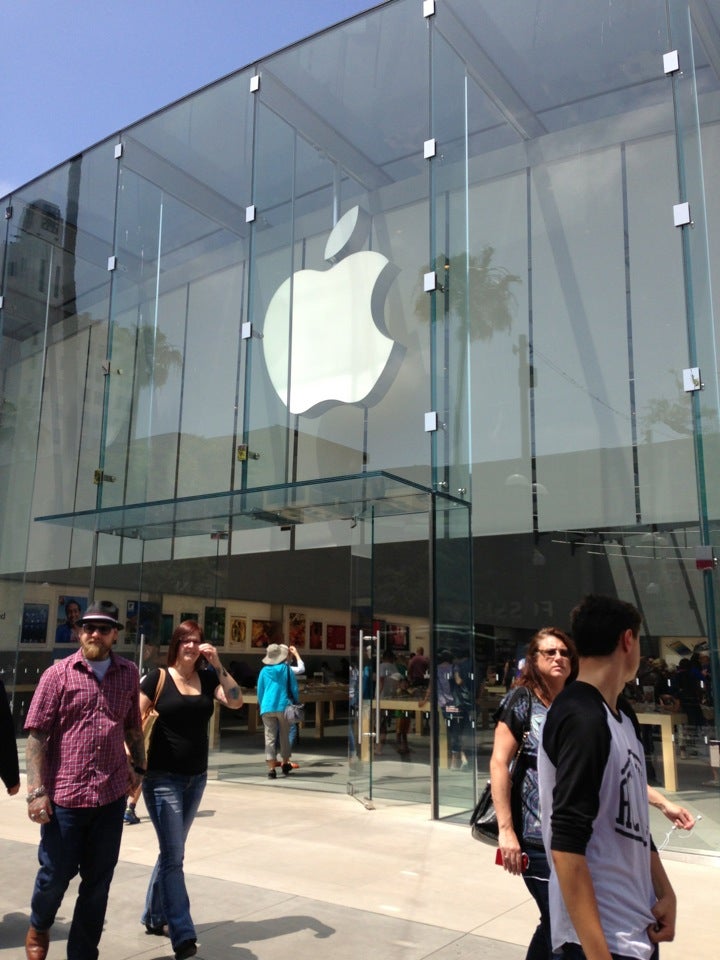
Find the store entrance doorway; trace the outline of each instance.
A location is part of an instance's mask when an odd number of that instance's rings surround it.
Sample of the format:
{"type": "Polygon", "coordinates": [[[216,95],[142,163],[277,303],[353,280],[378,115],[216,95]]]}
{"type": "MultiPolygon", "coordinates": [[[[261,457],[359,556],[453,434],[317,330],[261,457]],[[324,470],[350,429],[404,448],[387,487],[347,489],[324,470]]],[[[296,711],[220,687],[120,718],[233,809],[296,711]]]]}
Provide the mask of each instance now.
{"type": "MultiPolygon", "coordinates": [[[[40,518],[92,534],[94,545],[89,594],[112,599],[128,617],[117,651],[136,660],[141,670],[162,659],[173,629],[184,619],[197,619],[243,688],[246,703],[241,713],[219,710],[211,729],[210,774],[218,778],[267,783],[263,733],[255,689],[266,645],[275,642],[293,643],[306,668],[299,682],[306,714],[293,755],[298,767],[280,781],[288,788],[345,791],[368,803],[381,796],[432,804],[439,734],[431,706],[432,683],[410,690],[405,680],[409,658],[418,645],[432,652],[435,620],[452,621],[470,636],[469,506],[388,473],[376,472],[324,481],[101,509],[85,513],[40,518]],[[366,691],[352,685],[371,662],[366,691]]],[[[472,784],[459,802],[466,809],[472,798],[472,784]]]]}

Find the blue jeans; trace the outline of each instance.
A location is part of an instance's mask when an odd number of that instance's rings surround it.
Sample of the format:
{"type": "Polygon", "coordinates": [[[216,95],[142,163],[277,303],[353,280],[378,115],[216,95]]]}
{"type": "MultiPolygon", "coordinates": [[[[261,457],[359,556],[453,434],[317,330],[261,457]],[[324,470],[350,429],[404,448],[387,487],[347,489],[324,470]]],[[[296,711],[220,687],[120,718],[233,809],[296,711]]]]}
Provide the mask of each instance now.
{"type": "Polygon", "coordinates": [[[540,921],[535,930],[527,951],[526,960],[549,960],[553,957],[551,938],[549,903],[549,883],[550,869],[544,849],[527,846],[523,848],[528,856],[528,868],[523,875],[523,879],[527,888],[533,897],[540,911],[540,921]]]}
{"type": "Polygon", "coordinates": [[[148,813],[157,833],[160,851],[150,881],[146,897],[145,908],[141,921],[150,927],[159,927],[167,923],[173,950],[185,941],[197,939],[190,912],[190,906],[183,870],[185,843],[202,798],[207,779],[207,773],[192,775],[173,774],[165,772],[148,772],[143,782],[143,794],[148,813]]]}
{"type": "Polygon", "coordinates": [[[67,951],[68,960],[98,960],[98,946],[103,928],[110,884],[119,855],[126,798],[124,796],[109,804],[92,808],[70,808],[53,805],[53,814],[49,822],[41,827],[41,836],[38,852],[39,867],[31,900],[30,924],[37,930],[46,931],[52,926],[70,881],[79,873],[81,879],[68,938],[67,951]]]}

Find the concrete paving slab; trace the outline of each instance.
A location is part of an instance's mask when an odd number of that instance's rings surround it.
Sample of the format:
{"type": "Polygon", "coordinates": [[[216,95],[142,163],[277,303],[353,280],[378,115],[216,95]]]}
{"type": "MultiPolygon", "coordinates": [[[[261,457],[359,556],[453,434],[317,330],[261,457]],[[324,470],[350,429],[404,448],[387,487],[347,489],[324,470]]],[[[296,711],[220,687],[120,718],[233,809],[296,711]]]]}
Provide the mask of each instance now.
{"type": "MultiPolygon", "coordinates": [[[[187,843],[186,876],[201,948],[198,955],[203,960],[286,960],[288,955],[324,960],[364,960],[368,955],[393,960],[522,960],[537,919],[537,911],[522,882],[495,867],[492,848],[473,842],[466,826],[428,820],[428,807],[399,802],[376,802],[376,809],[368,810],[354,799],[340,795],[275,789],[275,784],[250,785],[211,781],[187,843]]],[[[168,939],[147,936],[139,921],[147,884],[157,851],[154,831],[140,804],[141,823],[125,829],[101,947],[101,960],[173,960],[168,939]]],[[[29,901],[36,868],[37,826],[28,820],[22,796],[0,798],[0,857],[3,879],[0,889],[0,960],[23,960],[29,901]]],[[[712,924],[720,876],[717,858],[687,863],[667,857],[665,862],[679,898],[678,938],[662,948],[663,960],[713,957],[716,947],[712,924]]],[[[76,889],[70,888],[53,931],[49,960],[61,960],[76,889]]]]}

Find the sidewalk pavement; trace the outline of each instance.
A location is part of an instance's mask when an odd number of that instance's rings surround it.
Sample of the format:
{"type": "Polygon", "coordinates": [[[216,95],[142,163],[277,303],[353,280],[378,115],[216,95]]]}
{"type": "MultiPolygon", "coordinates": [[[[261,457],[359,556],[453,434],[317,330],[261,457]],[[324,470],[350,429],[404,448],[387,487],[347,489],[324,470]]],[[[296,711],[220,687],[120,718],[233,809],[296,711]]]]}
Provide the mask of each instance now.
{"type": "MultiPolygon", "coordinates": [[[[288,956],[318,960],[365,960],[369,955],[384,960],[522,960],[538,917],[523,883],[495,866],[493,848],[473,841],[467,827],[429,820],[425,806],[379,801],[371,811],[351,797],[294,790],[282,779],[263,787],[210,781],[188,841],[185,869],[202,960],[287,960],[288,956]]],[[[156,855],[156,838],[141,801],[138,808],[142,823],[125,827],[120,861],[113,880],[100,960],[173,960],[168,939],[146,935],[139,921],[150,871],[156,855]]],[[[18,797],[0,796],[0,859],[3,865],[0,898],[0,960],[23,960],[31,890],[37,865],[35,852],[39,828],[27,818],[23,786],[18,797]]],[[[665,857],[665,864],[680,900],[677,941],[662,947],[662,960],[710,958],[717,948],[713,911],[717,910],[718,861],[686,863],[665,857]]],[[[78,881],[72,883],[52,931],[49,960],[62,960],[78,881]]]]}

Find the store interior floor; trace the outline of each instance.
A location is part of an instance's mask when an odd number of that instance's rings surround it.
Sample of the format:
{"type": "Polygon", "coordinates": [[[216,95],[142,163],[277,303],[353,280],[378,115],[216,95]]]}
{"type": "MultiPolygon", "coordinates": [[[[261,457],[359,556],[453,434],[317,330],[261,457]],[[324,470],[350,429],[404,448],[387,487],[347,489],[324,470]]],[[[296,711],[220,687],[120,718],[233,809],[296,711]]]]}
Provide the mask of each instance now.
{"type": "MultiPolygon", "coordinates": [[[[396,748],[392,720],[380,752],[369,761],[355,760],[351,768],[348,761],[347,718],[339,718],[337,722],[325,724],[322,739],[317,738],[312,724],[304,726],[291,758],[300,766],[287,777],[287,786],[296,790],[355,794],[360,802],[372,802],[373,798],[430,805],[430,744],[428,735],[411,733],[408,738],[410,753],[402,756],[396,748]]],[[[668,821],[657,810],[651,809],[651,827],[656,844],[678,856],[720,856],[720,787],[712,786],[713,773],[702,748],[687,750],[687,757],[677,759],[679,790],[669,797],[688,808],[698,820],[691,833],[671,829],[668,821]]],[[[224,715],[220,729],[220,745],[210,756],[210,776],[220,780],[261,785],[268,783],[264,756],[264,737],[262,727],[252,734],[238,718],[224,715]]],[[[438,779],[441,816],[466,826],[474,794],[472,757],[462,769],[440,769],[438,779]]],[[[492,729],[477,731],[477,780],[480,787],[489,777],[489,760],[492,747],[492,729]]],[[[658,738],[650,771],[661,771],[661,750],[658,738]]],[[[654,785],[664,792],[662,781],[655,778],[654,785]]]]}

